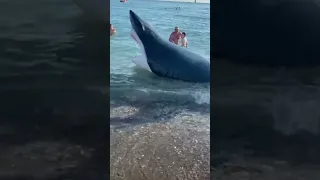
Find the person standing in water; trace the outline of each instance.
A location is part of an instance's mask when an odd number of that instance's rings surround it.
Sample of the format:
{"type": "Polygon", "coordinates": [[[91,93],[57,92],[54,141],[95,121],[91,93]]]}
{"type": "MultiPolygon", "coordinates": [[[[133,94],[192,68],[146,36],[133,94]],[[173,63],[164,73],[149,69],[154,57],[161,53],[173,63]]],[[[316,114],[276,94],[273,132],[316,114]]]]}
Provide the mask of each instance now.
{"type": "Polygon", "coordinates": [[[180,39],[182,34],[181,33],[179,27],[175,27],[174,32],[172,32],[169,38],[169,41],[176,44],[177,46],[179,42],[179,38],[180,39]]]}
{"type": "Polygon", "coordinates": [[[181,41],[181,45],[182,47],[186,47],[187,49],[188,45],[188,41],[186,37],[186,33],[184,32],[182,32],[181,41]]]}
{"type": "Polygon", "coordinates": [[[110,36],[114,35],[116,33],[116,29],[114,28],[112,24],[110,24],[110,36]]]}

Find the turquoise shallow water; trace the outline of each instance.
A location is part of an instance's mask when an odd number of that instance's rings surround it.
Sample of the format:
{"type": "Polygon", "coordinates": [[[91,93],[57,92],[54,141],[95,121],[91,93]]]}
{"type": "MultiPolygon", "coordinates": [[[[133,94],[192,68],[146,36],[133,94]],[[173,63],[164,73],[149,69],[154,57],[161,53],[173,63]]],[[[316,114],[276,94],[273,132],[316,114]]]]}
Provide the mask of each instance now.
{"type": "Polygon", "coordinates": [[[200,4],[180,2],[149,1],[143,0],[136,0],[125,3],[121,3],[117,0],[111,0],[111,22],[117,30],[116,36],[112,37],[110,41],[110,54],[111,60],[110,64],[111,104],[124,94],[128,97],[133,97],[142,96],[148,94],[148,98],[163,99],[174,99],[178,101],[195,102],[199,104],[209,103],[209,84],[194,84],[171,80],[157,77],[151,73],[142,71],[136,68],[133,62],[131,61],[133,57],[140,54],[140,49],[134,40],[130,36],[131,25],[129,18],[129,10],[132,10],[149,23],[156,28],[158,32],[163,38],[167,39],[175,26],[179,26],[181,30],[187,33],[189,44],[189,50],[201,55],[209,59],[210,57],[210,4],[200,4]],[[176,10],[176,7],[180,7],[180,10],[176,10]]]}

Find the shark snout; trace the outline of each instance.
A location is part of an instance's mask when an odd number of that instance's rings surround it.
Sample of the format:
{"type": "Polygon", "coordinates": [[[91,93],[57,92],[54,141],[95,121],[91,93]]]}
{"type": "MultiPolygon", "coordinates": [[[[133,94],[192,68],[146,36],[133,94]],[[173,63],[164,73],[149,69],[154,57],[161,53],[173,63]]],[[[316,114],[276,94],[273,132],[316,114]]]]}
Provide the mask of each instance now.
{"type": "Polygon", "coordinates": [[[137,20],[138,18],[136,14],[131,10],[129,12],[130,20],[137,20]]]}
{"type": "Polygon", "coordinates": [[[130,17],[130,19],[132,15],[136,15],[135,14],[132,10],[129,10],[130,17]]]}
{"type": "Polygon", "coordinates": [[[129,16],[131,24],[133,25],[133,23],[137,18],[136,19],[136,15],[131,9],[129,12],[129,16]]]}
{"type": "Polygon", "coordinates": [[[136,32],[142,29],[143,29],[142,23],[140,18],[131,10],[129,11],[130,19],[130,20],[132,27],[136,32]]]}

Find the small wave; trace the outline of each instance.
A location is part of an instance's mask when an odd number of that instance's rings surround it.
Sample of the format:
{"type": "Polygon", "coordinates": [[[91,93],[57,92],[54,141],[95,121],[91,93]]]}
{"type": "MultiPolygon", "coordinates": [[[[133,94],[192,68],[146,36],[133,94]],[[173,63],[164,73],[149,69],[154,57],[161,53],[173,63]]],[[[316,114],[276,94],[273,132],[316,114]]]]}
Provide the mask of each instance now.
{"type": "Polygon", "coordinates": [[[202,104],[210,104],[210,93],[208,89],[207,91],[201,90],[195,90],[197,91],[191,90],[177,91],[173,91],[157,90],[153,90],[142,88],[144,89],[138,89],[141,91],[147,93],[156,92],[161,93],[165,93],[169,95],[182,96],[188,96],[192,97],[192,100],[196,103],[201,105],[202,104]]]}
{"type": "Polygon", "coordinates": [[[198,91],[194,92],[193,94],[191,94],[194,98],[196,103],[199,104],[210,104],[210,92],[203,92],[198,91]]]}
{"type": "Polygon", "coordinates": [[[290,92],[282,93],[279,94],[274,97],[271,102],[272,106],[271,113],[275,121],[275,128],[289,135],[294,133],[300,130],[305,130],[315,134],[319,133],[319,125],[320,113],[318,110],[319,105],[320,105],[318,100],[319,88],[304,88],[305,91],[301,91],[302,87],[298,88],[291,88],[290,92]]]}

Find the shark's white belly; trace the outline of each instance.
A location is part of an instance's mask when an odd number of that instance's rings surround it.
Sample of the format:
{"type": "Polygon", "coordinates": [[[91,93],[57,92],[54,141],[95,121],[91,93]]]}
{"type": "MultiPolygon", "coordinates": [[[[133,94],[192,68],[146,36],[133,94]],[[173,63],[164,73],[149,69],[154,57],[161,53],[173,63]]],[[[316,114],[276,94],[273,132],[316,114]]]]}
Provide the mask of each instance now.
{"type": "Polygon", "coordinates": [[[142,55],[141,55],[134,57],[132,60],[137,66],[138,67],[149,71],[152,72],[148,64],[146,58],[142,55]]]}
{"type": "Polygon", "coordinates": [[[131,32],[131,36],[137,43],[140,47],[141,51],[141,54],[140,55],[133,58],[132,60],[138,67],[149,71],[152,72],[147,61],[146,55],[143,44],[142,43],[134,30],[132,28],[131,32]]]}

